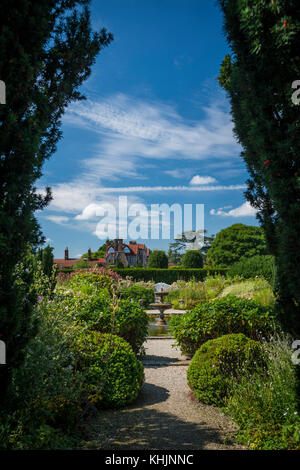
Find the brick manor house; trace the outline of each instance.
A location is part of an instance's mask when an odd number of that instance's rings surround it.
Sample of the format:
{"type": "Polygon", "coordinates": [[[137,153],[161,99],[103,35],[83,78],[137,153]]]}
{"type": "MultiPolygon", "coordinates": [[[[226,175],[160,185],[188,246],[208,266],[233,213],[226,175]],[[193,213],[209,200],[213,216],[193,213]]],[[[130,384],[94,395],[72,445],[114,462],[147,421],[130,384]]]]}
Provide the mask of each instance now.
{"type": "MultiPolygon", "coordinates": [[[[104,258],[92,259],[92,253],[90,248],[88,251],[88,258],[84,259],[91,267],[96,266],[102,266],[117,265],[118,263],[122,263],[124,267],[133,266],[146,266],[150,252],[148,248],[143,244],[139,244],[135,241],[131,241],[127,244],[123,242],[123,239],[115,239],[111,244],[107,239],[106,244],[106,252],[104,258]]],[[[54,263],[61,269],[75,265],[79,261],[83,261],[83,259],[71,258],[69,256],[69,249],[65,248],[65,257],[62,259],[54,259],[54,263]]]]}

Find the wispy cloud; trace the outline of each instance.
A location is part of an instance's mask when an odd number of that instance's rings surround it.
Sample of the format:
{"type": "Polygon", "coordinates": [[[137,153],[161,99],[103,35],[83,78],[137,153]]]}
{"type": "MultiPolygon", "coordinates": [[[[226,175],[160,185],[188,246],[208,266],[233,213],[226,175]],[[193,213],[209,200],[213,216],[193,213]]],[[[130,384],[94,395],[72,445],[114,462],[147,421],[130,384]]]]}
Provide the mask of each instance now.
{"type": "Polygon", "coordinates": [[[92,165],[104,179],[115,175],[120,176],[125,171],[130,176],[135,176],[139,173],[137,169],[142,159],[160,160],[165,159],[180,160],[184,159],[197,160],[223,159],[238,154],[239,146],[233,136],[231,119],[229,113],[216,103],[203,108],[203,118],[199,120],[186,120],[176,111],[175,107],[158,102],[152,102],[129,97],[121,93],[106,100],[80,102],[72,104],[65,116],[64,121],[75,126],[91,130],[101,134],[101,140],[93,158],[84,162],[89,169],[92,165]],[[118,174],[118,169],[121,164],[121,168],[118,174]]]}
{"type": "Polygon", "coordinates": [[[213,183],[216,183],[217,181],[214,177],[208,176],[203,176],[195,175],[190,182],[191,185],[205,185],[213,183]]]}
{"type": "Polygon", "coordinates": [[[67,222],[69,221],[69,217],[63,216],[58,216],[52,215],[54,216],[49,215],[51,216],[45,216],[45,218],[57,224],[63,225],[67,222]]]}
{"type": "Polygon", "coordinates": [[[106,187],[105,190],[106,193],[124,193],[155,192],[171,192],[186,191],[190,192],[219,191],[229,191],[246,189],[246,185],[219,185],[209,186],[204,186],[144,186],[122,187],[106,187]]]}
{"type": "Polygon", "coordinates": [[[224,209],[226,209],[226,207],[217,209],[218,210],[212,209],[210,212],[211,215],[217,215],[221,216],[238,218],[239,217],[251,217],[255,216],[257,212],[255,208],[252,207],[248,201],[247,201],[240,206],[234,209],[232,209],[226,212],[224,209]]]}
{"type": "Polygon", "coordinates": [[[201,119],[197,120],[186,119],[178,113],[175,106],[167,105],[158,101],[142,100],[121,94],[117,94],[109,99],[90,100],[71,104],[64,118],[64,122],[76,128],[81,128],[91,130],[99,140],[88,149],[92,157],[82,159],[82,170],[79,176],[70,181],[52,185],[53,199],[48,209],[67,215],[48,215],[48,219],[56,223],[90,231],[92,227],[89,223],[90,215],[83,211],[92,205],[107,202],[116,204],[119,194],[128,194],[129,203],[142,202],[141,197],[142,193],[208,191],[231,191],[245,189],[245,185],[217,185],[215,177],[195,175],[188,186],[189,179],[203,166],[218,162],[218,167],[225,166],[235,158],[238,162],[239,146],[233,136],[231,119],[227,110],[217,103],[202,108],[201,119]],[[135,185],[134,180],[144,180],[151,177],[155,169],[169,176],[186,179],[186,185],[135,185]],[[176,168],[176,161],[181,162],[186,160],[186,168],[176,168]],[[169,169],[161,169],[161,162],[170,161],[169,169]],[[117,187],[112,187],[113,182],[118,182],[117,187]]]}

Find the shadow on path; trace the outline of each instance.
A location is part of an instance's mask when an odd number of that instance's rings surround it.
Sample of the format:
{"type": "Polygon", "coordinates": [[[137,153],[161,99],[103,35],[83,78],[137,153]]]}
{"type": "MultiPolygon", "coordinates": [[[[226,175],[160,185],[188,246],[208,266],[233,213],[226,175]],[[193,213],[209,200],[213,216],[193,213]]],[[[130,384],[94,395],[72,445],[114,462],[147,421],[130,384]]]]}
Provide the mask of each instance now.
{"type": "Polygon", "coordinates": [[[184,421],[173,415],[152,409],[147,409],[130,409],[119,411],[103,413],[96,418],[95,424],[91,424],[91,438],[86,444],[86,448],[109,449],[128,449],[132,450],[137,449],[174,450],[199,450],[207,448],[216,449],[225,449],[226,447],[223,443],[224,435],[221,435],[218,429],[215,429],[203,422],[197,424],[184,421]]]}
{"type": "Polygon", "coordinates": [[[170,450],[199,450],[207,448],[216,449],[227,449],[223,442],[224,434],[204,421],[196,422],[188,422],[173,414],[157,409],[157,405],[163,407],[162,403],[169,399],[169,392],[166,388],[147,383],[145,383],[137,400],[127,408],[122,410],[108,410],[99,412],[90,423],[89,438],[86,442],[85,449],[112,449],[119,450],[123,449],[133,450],[137,449],[170,450]]]}

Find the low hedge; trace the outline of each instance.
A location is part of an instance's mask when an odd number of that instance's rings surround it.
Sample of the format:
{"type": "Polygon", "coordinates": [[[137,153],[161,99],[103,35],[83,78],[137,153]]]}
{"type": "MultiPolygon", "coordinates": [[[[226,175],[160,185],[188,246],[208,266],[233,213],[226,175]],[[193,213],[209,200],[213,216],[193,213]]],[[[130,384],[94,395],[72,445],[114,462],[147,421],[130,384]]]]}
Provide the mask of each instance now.
{"type": "Polygon", "coordinates": [[[227,268],[213,268],[209,269],[205,268],[197,269],[160,269],[140,268],[136,268],[120,269],[114,268],[113,270],[123,277],[132,277],[136,281],[148,281],[153,280],[155,283],[162,282],[170,284],[179,280],[183,280],[188,281],[193,278],[197,280],[202,281],[209,275],[218,275],[227,273],[227,268]]]}
{"type": "Polygon", "coordinates": [[[137,359],[130,345],[123,339],[115,335],[105,334],[94,331],[82,334],[74,343],[74,347],[76,355],[76,368],[80,370],[85,376],[85,381],[88,391],[88,399],[100,408],[119,408],[132,402],[137,397],[144,379],[144,371],[142,363],[137,359]]]}
{"type": "Polygon", "coordinates": [[[251,300],[236,297],[232,295],[228,295],[224,297],[199,303],[195,308],[182,315],[175,315],[171,317],[170,326],[172,332],[183,354],[192,356],[202,344],[208,340],[213,339],[226,334],[237,333],[242,333],[253,339],[257,339],[261,336],[267,336],[273,332],[276,325],[276,318],[272,308],[259,305],[251,300]]]}
{"type": "Polygon", "coordinates": [[[241,370],[255,370],[258,364],[263,364],[263,354],[261,345],[257,342],[248,338],[242,334],[230,334],[208,341],[201,346],[194,356],[187,372],[187,376],[188,384],[193,391],[197,399],[202,402],[211,405],[220,406],[224,405],[225,398],[229,395],[232,382],[236,380],[237,372],[241,370]]]}

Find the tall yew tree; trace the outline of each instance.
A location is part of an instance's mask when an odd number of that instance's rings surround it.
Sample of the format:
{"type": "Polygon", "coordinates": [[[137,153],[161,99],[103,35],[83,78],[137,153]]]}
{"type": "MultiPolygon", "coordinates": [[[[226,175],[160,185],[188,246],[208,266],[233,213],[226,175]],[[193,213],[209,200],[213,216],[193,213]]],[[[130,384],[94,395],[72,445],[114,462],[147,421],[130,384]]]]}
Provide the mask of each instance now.
{"type": "Polygon", "coordinates": [[[224,14],[224,25],[227,38],[232,51],[231,56],[226,56],[222,65],[219,80],[229,95],[236,137],[242,146],[242,154],[250,174],[246,196],[252,205],[258,209],[258,218],[265,232],[270,252],[275,255],[277,267],[277,287],[283,323],[296,334],[300,334],[300,132],[300,107],[293,103],[292,96],[294,92],[292,85],[296,80],[300,80],[300,0],[218,0],[224,14]]]}
{"type": "Polygon", "coordinates": [[[34,186],[37,179],[41,176],[43,163],[54,153],[57,143],[61,136],[60,120],[68,104],[75,100],[85,99],[77,89],[91,73],[90,68],[100,50],[109,44],[113,36],[104,29],[99,32],[92,32],[90,22],[89,0],[2,0],[0,26],[1,30],[0,43],[0,79],[6,83],[6,105],[0,105],[0,328],[1,340],[5,341],[7,349],[7,365],[0,365],[0,399],[2,404],[7,392],[12,370],[22,362],[24,349],[34,331],[33,310],[35,299],[29,297],[26,287],[31,279],[24,277],[22,284],[16,277],[16,267],[25,255],[28,244],[37,245],[44,239],[33,212],[44,208],[51,199],[51,190],[47,188],[44,195],[38,194],[34,186]]]}

